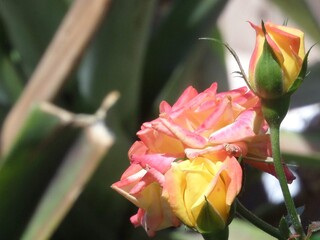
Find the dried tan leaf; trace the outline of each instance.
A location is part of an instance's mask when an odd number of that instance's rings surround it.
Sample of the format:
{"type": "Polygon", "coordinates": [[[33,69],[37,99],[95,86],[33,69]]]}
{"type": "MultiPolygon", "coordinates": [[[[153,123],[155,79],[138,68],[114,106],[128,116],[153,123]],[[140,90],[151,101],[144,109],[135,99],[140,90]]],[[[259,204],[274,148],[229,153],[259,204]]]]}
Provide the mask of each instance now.
{"type": "Polygon", "coordinates": [[[109,7],[111,0],[74,0],[73,4],[61,24],[48,48],[30,79],[25,89],[16,104],[11,111],[4,122],[1,139],[1,146],[2,154],[5,154],[10,148],[26,117],[27,113],[33,104],[40,101],[50,101],[57,93],[78,61],[92,37],[102,19],[109,7]]]}

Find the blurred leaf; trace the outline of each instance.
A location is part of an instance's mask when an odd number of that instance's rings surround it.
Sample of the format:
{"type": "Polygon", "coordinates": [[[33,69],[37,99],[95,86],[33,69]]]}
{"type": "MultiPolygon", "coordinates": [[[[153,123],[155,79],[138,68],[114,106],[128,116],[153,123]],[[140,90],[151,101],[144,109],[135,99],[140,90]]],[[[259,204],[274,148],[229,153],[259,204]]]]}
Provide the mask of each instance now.
{"type": "Polygon", "coordinates": [[[320,234],[316,234],[314,235],[309,239],[312,240],[320,240],[320,234]]]}
{"type": "MultiPolygon", "coordinates": [[[[200,40],[191,50],[186,59],[176,66],[166,84],[160,92],[154,104],[154,113],[158,114],[160,101],[164,100],[170,103],[174,103],[178,98],[183,90],[190,85],[194,86],[199,92],[205,89],[214,82],[219,82],[219,91],[223,91],[229,89],[224,61],[224,57],[225,47],[221,44],[214,42],[205,40],[200,40]]],[[[215,29],[213,37],[217,39],[221,39],[219,31],[215,29]]]]}
{"type": "Polygon", "coordinates": [[[320,40],[320,27],[315,17],[308,4],[305,0],[290,0],[290,5],[288,5],[288,1],[282,0],[269,0],[271,1],[278,5],[283,11],[283,12],[287,13],[289,18],[289,22],[290,22],[290,18],[297,22],[297,23],[303,27],[303,32],[307,33],[312,36],[316,43],[320,40]]]}
{"type": "MultiPolygon", "coordinates": [[[[308,67],[308,73],[304,81],[295,93],[292,95],[291,100],[291,106],[294,108],[316,103],[320,103],[320,98],[319,94],[315,94],[315,89],[319,89],[320,85],[319,81],[320,71],[320,62],[318,62],[308,67]]],[[[310,54],[314,54],[312,48],[310,54]]]]}
{"type": "Polygon", "coordinates": [[[78,128],[70,127],[66,121],[43,110],[46,106],[42,104],[34,107],[30,113],[11,150],[1,161],[0,172],[0,195],[3,196],[0,201],[0,239],[18,239],[36,206],[39,199],[60,162],[65,152],[78,132],[78,128]]]}
{"type": "Polygon", "coordinates": [[[235,218],[230,225],[229,230],[230,228],[229,240],[242,240],[252,239],[267,240],[271,240],[275,239],[275,238],[265,233],[261,230],[250,224],[240,220],[236,219],[235,218]]]}
{"type": "Polygon", "coordinates": [[[35,0],[31,1],[19,0],[0,0],[0,14],[5,24],[5,27],[9,35],[13,45],[20,53],[22,60],[22,65],[27,78],[30,76],[53,35],[56,29],[67,9],[67,6],[64,0],[35,0]]]}
{"type": "MultiPolygon", "coordinates": [[[[229,240],[245,240],[252,239],[257,240],[255,239],[264,240],[274,240],[275,238],[265,233],[261,230],[250,224],[244,221],[238,219],[234,219],[229,226],[229,240]]],[[[193,232],[188,232],[184,231],[181,229],[180,231],[176,231],[173,235],[173,239],[176,240],[203,240],[202,236],[200,234],[193,232]]]]}
{"type": "Polygon", "coordinates": [[[209,33],[211,32],[216,21],[227,1],[221,0],[205,0],[201,1],[185,0],[177,0],[167,17],[162,23],[159,29],[155,31],[150,42],[146,58],[142,85],[141,108],[143,114],[142,118],[145,118],[150,112],[153,103],[158,93],[165,85],[171,75],[173,70],[181,63],[182,59],[184,59],[195,44],[200,42],[197,40],[201,37],[208,37],[209,33]]]}
{"type": "Polygon", "coordinates": [[[110,188],[111,184],[119,180],[121,175],[129,165],[127,153],[133,140],[128,138],[128,134],[123,128],[116,113],[115,108],[112,108],[108,114],[108,125],[116,137],[115,142],[113,146],[105,157],[86,188],[53,236],[53,239],[89,239],[102,240],[107,238],[108,240],[131,239],[141,239],[139,240],[149,239],[145,231],[141,228],[136,229],[131,223],[129,218],[137,211],[136,207],[110,188]]]}
{"type": "Polygon", "coordinates": [[[0,16],[0,101],[1,105],[5,105],[10,106],[16,101],[22,90],[24,81],[23,80],[20,72],[16,64],[17,60],[15,56],[15,51],[12,51],[11,43],[7,36],[4,24],[0,16]]]}
{"type": "Polygon", "coordinates": [[[306,166],[320,167],[320,139],[318,133],[298,133],[286,131],[281,131],[281,147],[284,158],[290,162],[296,163],[306,166]]]}
{"type": "Polygon", "coordinates": [[[10,148],[13,140],[19,130],[32,104],[42,101],[51,101],[57,94],[77,63],[93,34],[97,28],[109,6],[110,0],[91,0],[89,6],[85,0],[76,0],[69,10],[53,39],[38,65],[22,94],[19,99],[6,118],[1,136],[1,144],[2,150],[5,154],[10,148]]]}
{"type": "MultiPolygon", "coordinates": [[[[113,137],[109,131],[101,121],[105,114],[106,109],[96,114],[96,119],[88,117],[88,125],[84,128],[83,132],[69,151],[50,185],[37,208],[35,213],[24,234],[22,239],[26,240],[28,239],[33,240],[48,239],[78,197],[87,182],[98,165],[102,157],[109,149],[113,143],[113,137]]],[[[73,121],[76,122],[84,118],[83,116],[75,116],[73,121]]],[[[113,97],[111,94],[109,98],[113,97]]]]}
{"type": "Polygon", "coordinates": [[[20,77],[12,63],[6,56],[2,51],[0,48],[0,102],[3,104],[10,105],[12,104],[17,100],[21,93],[23,89],[22,81],[20,77]]]}
{"type": "Polygon", "coordinates": [[[147,41],[149,34],[152,15],[156,1],[142,0],[118,0],[112,2],[108,15],[92,46],[87,53],[80,67],[79,74],[79,79],[80,91],[88,104],[92,106],[96,106],[104,96],[106,92],[116,90],[120,92],[122,97],[116,107],[118,115],[126,128],[131,130],[131,134],[137,127],[137,102],[140,94],[139,90],[141,82],[141,74],[147,41]]]}

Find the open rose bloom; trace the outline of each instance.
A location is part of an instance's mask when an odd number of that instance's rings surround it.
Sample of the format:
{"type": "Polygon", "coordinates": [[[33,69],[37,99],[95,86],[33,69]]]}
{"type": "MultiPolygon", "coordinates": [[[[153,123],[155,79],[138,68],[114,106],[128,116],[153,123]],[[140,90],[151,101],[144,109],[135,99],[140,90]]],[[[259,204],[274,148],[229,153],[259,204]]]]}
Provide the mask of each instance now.
{"type": "MultiPolygon", "coordinates": [[[[137,214],[131,217],[131,222],[136,226],[144,227],[149,236],[153,236],[155,231],[172,226],[178,226],[181,222],[201,232],[211,232],[210,226],[215,226],[222,229],[227,225],[231,205],[241,189],[242,181],[242,171],[239,160],[274,175],[273,165],[268,160],[271,156],[270,138],[267,133],[268,127],[261,113],[259,98],[245,87],[226,92],[217,93],[217,84],[215,83],[203,92],[199,93],[192,87],[188,87],[171,107],[165,100],[160,105],[160,113],[158,118],[150,122],[144,123],[137,135],[140,140],[135,142],[129,151],[130,165],[119,181],[113,184],[112,188],[132,202],[139,208],[137,214]],[[204,223],[202,217],[205,210],[213,219],[214,223],[204,223]]],[[[288,182],[292,181],[295,176],[285,167],[288,182]]]]}

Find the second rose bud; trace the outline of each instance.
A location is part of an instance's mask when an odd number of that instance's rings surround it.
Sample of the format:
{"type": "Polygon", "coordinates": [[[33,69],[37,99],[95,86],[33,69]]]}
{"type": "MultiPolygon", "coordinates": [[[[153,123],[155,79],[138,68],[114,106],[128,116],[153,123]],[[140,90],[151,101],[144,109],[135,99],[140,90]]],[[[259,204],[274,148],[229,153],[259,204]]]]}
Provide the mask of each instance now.
{"type": "Polygon", "coordinates": [[[261,26],[250,23],[256,32],[256,41],[255,48],[250,61],[249,72],[249,83],[252,90],[262,99],[275,99],[281,97],[286,94],[295,91],[306,75],[306,56],[304,44],[304,33],[297,29],[273,24],[268,22],[264,23],[262,22],[261,26]]]}

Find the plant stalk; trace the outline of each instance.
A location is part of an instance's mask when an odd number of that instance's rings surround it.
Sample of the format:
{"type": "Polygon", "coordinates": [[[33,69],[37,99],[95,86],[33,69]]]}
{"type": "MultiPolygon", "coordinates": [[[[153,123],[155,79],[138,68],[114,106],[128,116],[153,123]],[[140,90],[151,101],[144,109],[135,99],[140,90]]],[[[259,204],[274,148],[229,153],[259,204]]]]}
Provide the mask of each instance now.
{"type": "Polygon", "coordinates": [[[279,181],[282,192],[284,197],[284,201],[293,226],[296,232],[299,236],[298,238],[299,240],[303,240],[305,236],[302,225],[301,224],[300,219],[297,213],[294,202],[291,196],[288,186],[283,166],[281,159],[280,144],[280,126],[275,125],[271,125],[270,127],[271,139],[272,151],[273,155],[274,165],[277,177],[279,181]]]}
{"type": "Polygon", "coordinates": [[[237,201],[237,212],[240,216],[244,218],[260,229],[272,236],[280,240],[285,240],[287,239],[283,236],[281,234],[279,230],[263,220],[257,216],[248,209],[238,200],[237,201]]]}

